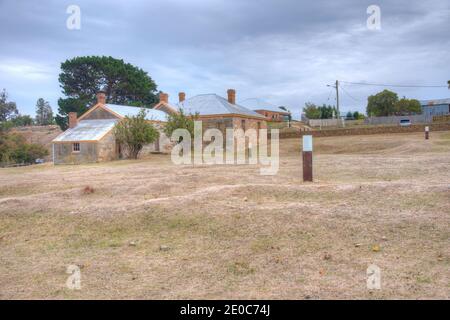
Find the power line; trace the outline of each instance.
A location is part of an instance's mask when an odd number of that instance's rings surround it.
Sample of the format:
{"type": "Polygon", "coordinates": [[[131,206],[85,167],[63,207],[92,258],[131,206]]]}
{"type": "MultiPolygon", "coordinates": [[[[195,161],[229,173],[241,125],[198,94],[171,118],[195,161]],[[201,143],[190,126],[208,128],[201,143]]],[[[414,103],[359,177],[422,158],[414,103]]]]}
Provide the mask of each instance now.
{"type": "Polygon", "coordinates": [[[343,90],[349,97],[355,101],[359,102],[363,102],[362,100],[355,98],[342,86],[340,86],[341,90],[342,88],[343,90]]]}
{"type": "Polygon", "coordinates": [[[384,84],[366,83],[354,82],[340,81],[340,82],[349,84],[358,85],[378,86],[385,87],[394,87],[413,88],[447,88],[447,86],[429,85],[400,85],[384,84]]]}
{"type": "Polygon", "coordinates": [[[330,100],[331,94],[333,90],[331,88],[329,94],[329,95],[327,99],[327,102],[330,100]]]}

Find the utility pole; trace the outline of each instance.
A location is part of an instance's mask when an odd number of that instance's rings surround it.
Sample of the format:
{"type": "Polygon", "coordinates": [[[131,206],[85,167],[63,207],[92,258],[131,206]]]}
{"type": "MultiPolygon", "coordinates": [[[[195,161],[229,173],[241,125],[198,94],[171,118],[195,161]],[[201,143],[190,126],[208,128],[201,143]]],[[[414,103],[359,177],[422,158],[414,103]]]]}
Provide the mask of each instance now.
{"type": "Polygon", "coordinates": [[[337,79],[336,82],[335,86],[336,90],[336,101],[337,109],[338,119],[340,119],[339,102],[339,92],[338,87],[339,89],[339,83],[337,79]]]}
{"type": "Polygon", "coordinates": [[[332,87],[336,89],[336,105],[337,119],[339,119],[341,118],[340,114],[339,105],[339,82],[340,81],[336,80],[335,85],[327,85],[328,87],[332,87]]]}

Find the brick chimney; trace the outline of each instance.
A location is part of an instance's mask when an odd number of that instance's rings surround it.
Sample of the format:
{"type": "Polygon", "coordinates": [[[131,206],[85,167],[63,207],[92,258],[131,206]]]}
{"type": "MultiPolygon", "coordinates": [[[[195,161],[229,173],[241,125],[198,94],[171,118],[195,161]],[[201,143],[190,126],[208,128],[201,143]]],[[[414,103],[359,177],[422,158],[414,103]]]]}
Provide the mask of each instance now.
{"type": "Polygon", "coordinates": [[[77,122],[77,113],[75,112],[69,112],[68,116],[69,118],[69,128],[74,128],[77,124],[78,120],[77,122]]]}
{"type": "Polygon", "coordinates": [[[97,103],[102,104],[106,104],[106,93],[103,91],[98,91],[96,95],[97,99],[97,103]]]}
{"type": "Polygon", "coordinates": [[[232,104],[234,104],[237,102],[235,101],[236,95],[236,91],[233,89],[228,89],[227,92],[228,98],[228,102],[232,104]]]}
{"type": "Polygon", "coordinates": [[[185,99],[186,94],[183,92],[179,92],[178,97],[179,95],[179,101],[180,103],[184,101],[185,99]]]}
{"type": "Polygon", "coordinates": [[[168,94],[166,93],[160,92],[159,94],[159,98],[160,102],[163,102],[168,103],[168,94]]]}

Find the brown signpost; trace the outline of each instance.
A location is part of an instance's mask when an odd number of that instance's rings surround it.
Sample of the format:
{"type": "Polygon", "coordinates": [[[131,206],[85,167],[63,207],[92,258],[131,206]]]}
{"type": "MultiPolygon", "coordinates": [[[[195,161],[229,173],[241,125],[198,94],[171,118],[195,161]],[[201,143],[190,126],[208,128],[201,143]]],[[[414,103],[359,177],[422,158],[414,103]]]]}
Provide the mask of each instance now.
{"type": "Polygon", "coordinates": [[[303,138],[303,153],[302,151],[303,159],[303,181],[311,182],[313,181],[313,177],[312,156],[312,136],[310,135],[304,135],[303,138]]]}

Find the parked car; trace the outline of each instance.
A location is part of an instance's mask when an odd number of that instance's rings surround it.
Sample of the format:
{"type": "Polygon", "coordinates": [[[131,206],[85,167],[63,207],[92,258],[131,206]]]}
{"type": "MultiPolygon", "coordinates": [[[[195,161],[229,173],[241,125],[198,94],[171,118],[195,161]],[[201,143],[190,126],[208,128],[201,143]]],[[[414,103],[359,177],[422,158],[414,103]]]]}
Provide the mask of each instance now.
{"type": "Polygon", "coordinates": [[[407,127],[405,126],[409,126],[411,125],[411,121],[408,119],[401,119],[399,123],[401,125],[399,126],[407,127]]]}

